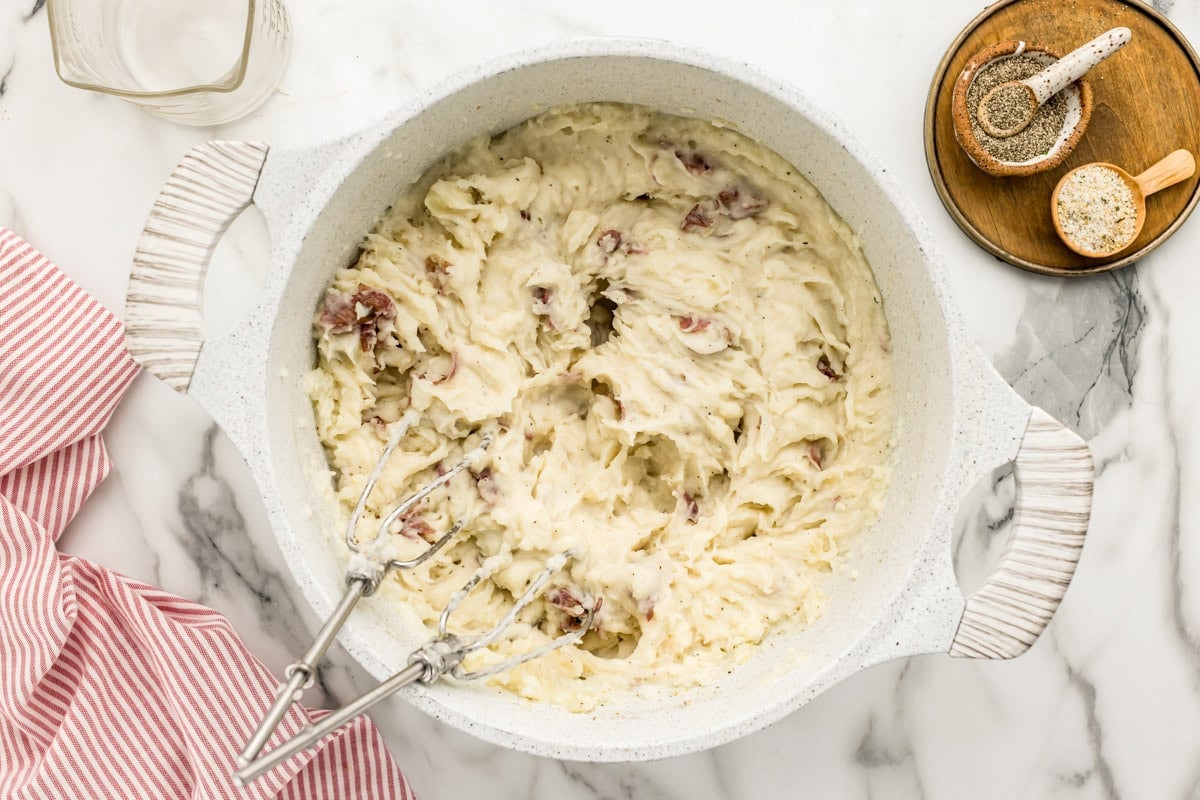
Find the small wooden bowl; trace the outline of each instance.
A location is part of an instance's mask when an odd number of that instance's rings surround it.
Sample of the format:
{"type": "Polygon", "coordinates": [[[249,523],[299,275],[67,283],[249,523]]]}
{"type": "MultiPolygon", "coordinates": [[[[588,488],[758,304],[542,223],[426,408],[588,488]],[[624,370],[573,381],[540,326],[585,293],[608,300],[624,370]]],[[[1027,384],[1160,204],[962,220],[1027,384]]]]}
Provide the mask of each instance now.
{"type": "Polygon", "coordinates": [[[993,176],[1024,176],[1054,169],[1068,157],[1083,136],[1091,116],[1093,105],[1091,87],[1083,78],[1063,90],[1068,104],[1067,116],[1057,142],[1045,156],[1025,162],[1005,162],[991,155],[978,140],[972,130],[967,104],[967,94],[979,70],[997,59],[1018,55],[1030,57],[1049,65],[1061,58],[1060,54],[1048,48],[1016,40],[1010,40],[996,43],[978,52],[969,59],[954,85],[951,109],[955,137],[966,153],[979,168],[993,176]]]}
{"type": "Polygon", "coordinates": [[[923,123],[924,143],[931,181],[948,214],[969,238],[998,259],[1025,270],[1074,279],[1129,266],[1155,250],[1179,230],[1200,203],[1200,173],[1186,180],[1181,187],[1152,197],[1143,231],[1129,248],[1106,259],[1090,259],[1072,252],[1057,237],[1047,205],[1055,186],[1067,169],[1094,161],[1141,166],[1147,156],[1184,148],[1200,155],[1200,58],[1182,33],[1167,18],[1139,0],[996,0],[971,20],[953,40],[931,76],[923,123]],[[1097,66],[1086,78],[1097,93],[1087,132],[1073,152],[1058,168],[1018,179],[994,177],[978,167],[955,138],[951,110],[954,84],[972,55],[994,42],[1027,37],[1064,52],[1098,32],[1118,26],[1129,27],[1134,35],[1121,54],[1097,66]]]}

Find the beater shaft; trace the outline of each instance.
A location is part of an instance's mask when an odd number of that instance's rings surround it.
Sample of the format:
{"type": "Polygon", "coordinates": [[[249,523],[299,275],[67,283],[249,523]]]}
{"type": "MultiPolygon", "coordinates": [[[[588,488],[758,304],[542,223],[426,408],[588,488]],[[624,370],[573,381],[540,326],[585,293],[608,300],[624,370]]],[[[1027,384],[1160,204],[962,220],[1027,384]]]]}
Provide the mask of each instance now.
{"type": "Polygon", "coordinates": [[[415,661],[407,667],[362,696],[325,717],[315,725],[307,726],[300,734],[277,747],[253,763],[241,764],[241,768],[233,776],[234,784],[241,787],[254,780],[265,772],[312,745],[380,701],[406,686],[422,679],[428,669],[423,662],[415,661]]]}
{"type": "Polygon", "coordinates": [[[369,585],[365,579],[355,578],[348,582],[347,589],[333,614],[327,619],[308,650],[301,659],[289,666],[286,672],[286,681],[277,687],[275,701],[242,751],[237,758],[238,765],[243,768],[257,757],[292,705],[299,701],[302,692],[312,684],[317,662],[323,657],[359,600],[367,592],[369,585]]]}

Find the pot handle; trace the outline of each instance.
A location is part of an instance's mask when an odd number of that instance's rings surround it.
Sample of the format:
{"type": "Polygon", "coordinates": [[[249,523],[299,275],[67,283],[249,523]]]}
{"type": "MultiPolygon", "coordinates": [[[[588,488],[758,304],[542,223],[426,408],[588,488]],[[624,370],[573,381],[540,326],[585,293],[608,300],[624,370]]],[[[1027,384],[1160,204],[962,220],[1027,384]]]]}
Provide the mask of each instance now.
{"type": "Polygon", "coordinates": [[[126,345],[133,358],[148,371],[182,394],[187,392],[205,338],[201,308],[204,277],[216,245],[235,218],[250,205],[269,149],[264,143],[237,141],[209,141],[193,147],[178,163],[155,202],[138,243],[131,270],[125,306],[126,345]]]}
{"type": "Polygon", "coordinates": [[[1062,600],[1080,557],[1090,516],[1094,473],[1092,458],[1087,443],[1040,408],[1033,408],[1015,459],[1016,499],[1014,513],[1014,532],[1011,543],[982,588],[969,598],[948,653],[956,657],[1008,659],[1024,653],[1043,631],[1062,600]]]}

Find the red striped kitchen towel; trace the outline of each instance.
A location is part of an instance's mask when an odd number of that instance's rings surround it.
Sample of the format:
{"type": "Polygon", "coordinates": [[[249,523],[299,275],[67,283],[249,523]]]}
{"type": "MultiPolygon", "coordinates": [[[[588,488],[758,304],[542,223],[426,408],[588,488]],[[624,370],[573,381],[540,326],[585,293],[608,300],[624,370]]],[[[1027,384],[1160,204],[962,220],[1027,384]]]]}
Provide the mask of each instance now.
{"type": "MultiPolygon", "coordinates": [[[[230,781],[236,754],[272,700],[275,679],[241,642],[227,621],[214,611],[111,572],[94,563],[57,552],[56,539],[110,468],[100,433],[138,369],[125,350],[121,323],[21,238],[0,227],[0,798],[121,798],[410,798],[410,789],[367,717],[359,718],[317,749],[298,756],[242,790],[230,781]]],[[[296,706],[268,748],[323,714],[296,706]]]]}

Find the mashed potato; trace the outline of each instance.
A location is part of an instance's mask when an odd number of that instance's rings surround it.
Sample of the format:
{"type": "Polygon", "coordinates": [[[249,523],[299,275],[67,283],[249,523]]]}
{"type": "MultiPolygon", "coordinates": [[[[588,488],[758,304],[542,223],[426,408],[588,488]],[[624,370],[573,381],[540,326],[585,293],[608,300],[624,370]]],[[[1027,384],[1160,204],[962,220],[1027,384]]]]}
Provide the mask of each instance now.
{"type": "Polygon", "coordinates": [[[565,648],[492,679],[525,697],[589,709],[609,691],[644,685],[674,689],[702,683],[743,659],[778,625],[808,625],[823,612],[822,581],[876,515],[888,482],[892,418],[888,329],[877,288],[854,234],[792,165],[733,130],[629,105],[593,104],[553,110],[490,139],[478,138],[434,168],[391,207],[365,241],[356,263],[338,272],[316,316],[318,363],[307,382],[343,513],[348,516],[394,425],[409,409],[419,414],[370,499],[358,536],[369,540],[389,508],[493,433],[489,458],[420,506],[389,535],[411,555],[459,518],[470,523],[445,553],[420,568],[389,577],[380,595],[433,628],[438,612],[486,557],[503,567],[468,599],[455,619],[464,629],[481,630],[498,620],[551,554],[574,546],[579,554],[523,615],[512,639],[482,655],[483,662],[524,651],[580,624],[585,608],[598,607],[595,622],[579,647],[565,648]]]}

